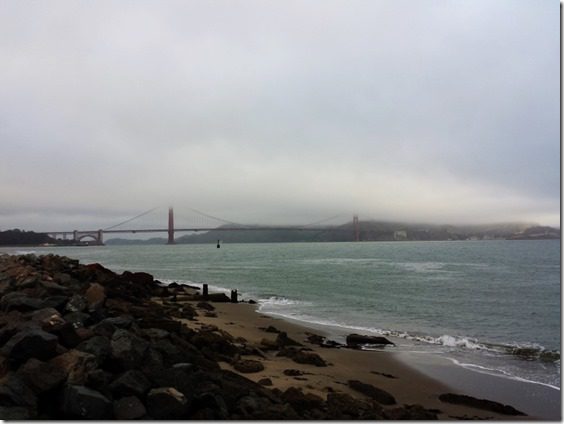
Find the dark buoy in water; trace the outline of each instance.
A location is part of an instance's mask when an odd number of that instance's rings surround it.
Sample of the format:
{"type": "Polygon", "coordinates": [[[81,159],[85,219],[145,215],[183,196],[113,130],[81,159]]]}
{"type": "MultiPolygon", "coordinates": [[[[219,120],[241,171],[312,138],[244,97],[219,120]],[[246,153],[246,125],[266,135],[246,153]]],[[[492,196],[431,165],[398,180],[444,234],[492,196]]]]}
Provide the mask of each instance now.
{"type": "Polygon", "coordinates": [[[220,245],[220,240],[217,240],[217,248],[218,248],[222,247],[220,245]]]}

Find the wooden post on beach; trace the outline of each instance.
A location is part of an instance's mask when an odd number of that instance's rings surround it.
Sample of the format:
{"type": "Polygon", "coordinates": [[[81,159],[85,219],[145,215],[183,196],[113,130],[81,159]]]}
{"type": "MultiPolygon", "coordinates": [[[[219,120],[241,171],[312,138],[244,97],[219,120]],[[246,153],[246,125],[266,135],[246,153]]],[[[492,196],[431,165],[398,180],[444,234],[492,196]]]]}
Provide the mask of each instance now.
{"type": "Polygon", "coordinates": [[[208,298],[208,284],[205,284],[204,282],[203,287],[203,298],[206,299],[208,298]]]}
{"type": "Polygon", "coordinates": [[[237,290],[231,290],[231,303],[238,303],[237,296],[237,290]]]}

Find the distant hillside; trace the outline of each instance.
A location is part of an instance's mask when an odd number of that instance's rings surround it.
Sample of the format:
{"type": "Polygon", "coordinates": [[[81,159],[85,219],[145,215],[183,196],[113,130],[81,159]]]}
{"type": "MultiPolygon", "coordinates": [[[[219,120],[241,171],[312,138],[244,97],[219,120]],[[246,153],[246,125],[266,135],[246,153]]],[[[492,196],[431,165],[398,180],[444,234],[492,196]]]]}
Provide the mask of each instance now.
{"type": "Polygon", "coordinates": [[[31,231],[25,231],[18,229],[12,229],[14,230],[0,231],[0,245],[9,246],[39,245],[46,243],[55,243],[55,240],[45,234],[42,234],[31,231]]]}
{"type": "MultiPolygon", "coordinates": [[[[560,239],[560,229],[549,227],[543,227],[529,223],[508,223],[481,225],[456,225],[410,224],[395,222],[367,221],[360,223],[360,241],[404,241],[479,240],[507,239],[514,240],[537,239],[560,239]]],[[[322,229],[295,230],[279,229],[259,230],[247,229],[243,231],[219,229],[202,233],[185,235],[176,238],[176,244],[214,243],[218,240],[228,243],[299,242],[325,242],[354,241],[354,230],[352,222],[339,226],[322,229]]],[[[114,239],[107,240],[105,244],[166,244],[166,238],[153,238],[148,240],[136,240],[114,239]]]]}

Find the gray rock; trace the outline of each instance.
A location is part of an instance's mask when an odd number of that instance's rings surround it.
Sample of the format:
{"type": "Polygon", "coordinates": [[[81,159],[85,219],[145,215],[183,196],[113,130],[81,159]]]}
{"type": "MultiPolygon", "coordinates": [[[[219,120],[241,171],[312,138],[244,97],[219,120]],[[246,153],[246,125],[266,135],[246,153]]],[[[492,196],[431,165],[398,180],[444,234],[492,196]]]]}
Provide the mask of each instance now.
{"type": "Polygon", "coordinates": [[[143,359],[149,347],[149,343],[143,339],[123,329],[118,329],[112,334],[111,345],[111,356],[118,361],[122,368],[127,369],[135,368],[142,365],[143,359]]]}

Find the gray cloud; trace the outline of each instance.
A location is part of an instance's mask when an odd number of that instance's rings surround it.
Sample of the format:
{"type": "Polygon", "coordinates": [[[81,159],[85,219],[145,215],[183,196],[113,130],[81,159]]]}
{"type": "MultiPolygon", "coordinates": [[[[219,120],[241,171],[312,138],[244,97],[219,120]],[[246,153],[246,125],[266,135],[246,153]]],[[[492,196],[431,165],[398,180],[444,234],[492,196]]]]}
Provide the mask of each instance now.
{"type": "Polygon", "coordinates": [[[382,219],[459,222],[526,220],[558,225],[560,182],[559,171],[559,3],[528,0],[422,1],[252,1],[66,1],[42,2],[6,0],[0,4],[0,130],[1,147],[0,188],[0,227],[49,229],[55,226],[102,227],[155,206],[173,204],[178,212],[193,207],[231,220],[249,222],[307,222],[340,213],[382,219]]]}

